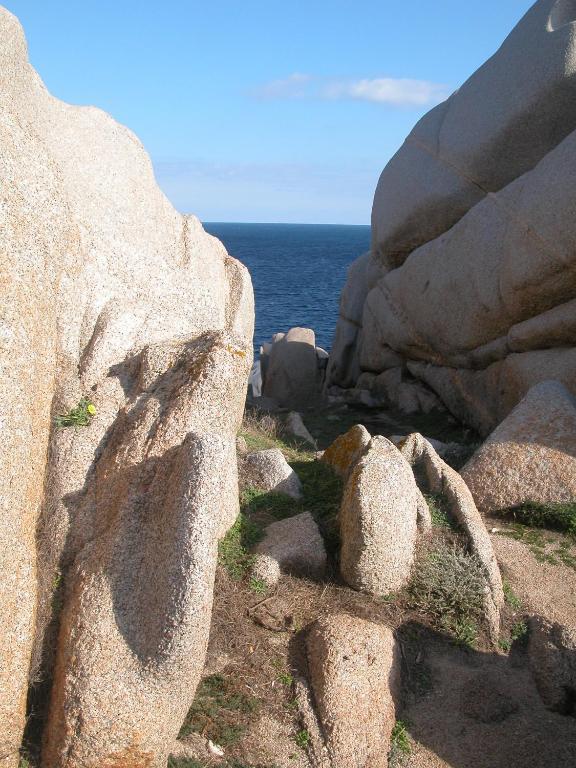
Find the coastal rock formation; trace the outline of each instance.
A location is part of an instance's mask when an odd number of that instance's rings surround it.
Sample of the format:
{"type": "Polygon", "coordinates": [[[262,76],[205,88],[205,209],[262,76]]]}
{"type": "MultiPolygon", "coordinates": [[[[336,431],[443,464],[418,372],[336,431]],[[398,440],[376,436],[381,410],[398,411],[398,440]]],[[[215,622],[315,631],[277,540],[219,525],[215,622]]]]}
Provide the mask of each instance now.
{"type": "Polygon", "coordinates": [[[339,516],[341,544],[340,571],[346,583],[358,590],[381,596],[401,588],[408,582],[415,549],[418,511],[420,496],[410,465],[395,446],[385,438],[377,436],[351,471],[346,483],[339,516]]]}
{"type": "Polygon", "coordinates": [[[262,396],[276,401],[280,406],[295,409],[303,409],[312,407],[320,401],[324,378],[326,360],[324,351],[316,348],[314,331],[306,328],[292,328],[286,334],[280,333],[275,334],[271,342],[262,346],[260,356],[260,363],[262,382],[262,396]]]}
{"type": "Polygon", "coordinates": [[[314,518],[308,511],[292,517],[271,524],[266,528],[264,540],[255,547],[256,558],[252,572],[254,578],[263,580],[269,587],[277,583],[282,572],[305,576],[315,579],[321,578],[324,574],[327,560],[324,542],[314,518]]]}
{"type": "Polygon", "coordinates": [[[272,448],[248,454],[241,462],[242,473],[247,484],[264,491],[284,494],[296,499],[302,498],[302,485],[297,475],[287,462],[280,449],[272,448]]]}
{"type": "Polygon", "coordinates": [[[102,765],[120,755],[126,764],[165,765],[164,745],[179,727],[167,719],[174,697],[185,710],[185,698],[173,679],[184,655],[188,697],[203,661],[203,635],[197,621],[208,612],[217,541],[236,512],[234,434],[239,425],[251,356],[253,300],[249,276],[216,239],[206,234],[196,217],[179,215],[156,186],[150,161],[136,137],[98,109],[65,105],[50,95],[29,63],[22,28],[12,15],[0,7],[0,160],[3,170],[3,201],[0,207],[1,292],[0,349],[2,434],[0,465],[2,480],[0,616],[4,629],[0,646],[0,766],[18,765],[31,655],[33,680],[52,677],[52,659],[57,657],[46,765],[102,765]],[[86,397],[97,411],[83,428],[56,429],[52,419],[77,407],[86,397]],[[131,580],[156,552],[166,554],[167,572],[130,589],[131,580]],[[62,627],[55,655],[58,618],[52,609],[63,600],[62,627]],[[211,523],[197,540],[197,526],[203,526],[209,506],[211,523]],[[156,518],[166,521],[166,539],[162,537],[156,518]],[[128,665],[115,681],[119,659],[128,665]],[[96,669],[101,683],[87,678],[96,669]],[[100,642],[106,653],[95,658],[100,642]]]}
{"type": "Polygon", "coordinates": [[[534,386],[512,412],[487,439],[461,471],[462,476],[472,493],[479,509],[485,512],[492,512],[509,508],[527,502],[570,502],[576,500],[576,398],[559,382],[547,381],[534,386]]]}
{"type": "Polygon", "coordinates": [[[400,692],[400,655],[392,632],[388,627],[344,614],[338,614],[319,619],[310,630],[306,644],[312,689],[317,710],[324,735],[331,768],[387,768],[391,733],[395,723],[395,704],[400,692]]]}
{"type": "Polygon", "coordinates": [[[575,392],[576,368],[574,305],[576,274],[574,215],[576,146],[576,109],[571,96],[576,88],[576,10],[564,0],[538,0],[496,54],[447,101],[424,117],[382,174],[374,200],[372,251],[352,267],[341,300],[341,314],[328,374],[327,386],[354,387],[361,372],[394,372],[384,384],[400,406],[394,385],[413,377],[431,387],[450,411],[485,435],[494,429],[535,383],[552,377],[575,392]],[[361,319],[358,308],[363,296],[361,319]]]}

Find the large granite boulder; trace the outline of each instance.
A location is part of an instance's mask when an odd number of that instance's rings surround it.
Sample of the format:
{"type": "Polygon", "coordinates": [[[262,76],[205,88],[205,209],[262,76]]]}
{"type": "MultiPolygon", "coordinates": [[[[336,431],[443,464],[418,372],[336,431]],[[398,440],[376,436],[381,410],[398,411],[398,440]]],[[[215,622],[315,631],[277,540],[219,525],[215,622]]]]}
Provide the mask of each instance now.
{"type": "Polygon", "coordinates": [[[50,768],[109,764],[135,765],[144,753],[149,765],[166,765],[165,742],[179,726],[167,716],[177,699],[184,710],[203,660],[204,620],[208,620],[216,541],[236,511],[233,433],[239,424],[251,355],[253,300],[249,276],[216,239],[206,234],[195,217],[181,217],[156,186],[150,160],[134,135],[98,109],[65,105],[50,95],[28,62],[24,35],[15,17],[0,7],[0,161],[3,171],[0,217],[1,280],[0,411],[2,415],[0,561],[4,575],[0,599],[3,633],[0,642],[0,766],[17,766],[31,660],[31,679],[51,677],[55,649],[57,658],[46,763],[50,768]],[[56,430],[52,418],[73,408],[88,396],[98,411],[87,427],[56,430]],[[164,557],[169,565],[166,574],[132,583],[146,563],[152,573],[164,557]],[[186,694],[180,687],[178,669],[185,654],[184,674],[188,679],[186,694]],[[62,617],[52,610],[64,600],[62,617]],[[63,618],[58,647],[56,641],[59,618],[63,618]],[[207,506],[215,520],[206,522],[207,506]]]}
{"type": "Polygon", "coordinates": [[[487,439],[462,469],[461,474],[473,495],[477,505],[483,512],[493,512],[529,502],[539,503],[576,501],[576,399],[560,382],[546,381],[533,387],[521,402],[487,439]]]}
{"type": "Polygon", "coordinates": [[[386,438],[378,436],[372,439],[370,445],[352,469],[346,482],[339,517],[341,543],[340,568],[343,579],[354,588],[374,595],[383,596],[401,588],[408,582],[415,551],[418,510],[421,497],[410,465],[395,446],[386,438]]]}
{"type": "Polygon", "coordinates": [[[311,686],[331,768],[387,768],[391,734],[395,723],[395,704],[400,694],[400,653],[392,631],[388,627],[345,614],[339,614],[320,618],[310,629],[306,643],[311,686]]]}
{"type": "MultiPolygon", "coordinates": [[[[372,261],[381,264],[379,277],[370,284],[365,271],[351,272],[343,296],[365,296],[361,321],[354,304],[355,332],[348,345],[334,344],[328,383],[352,388],[365,371],[379,375],[372,392],[382,388],[392,407],[423,411],[433,403],[422,390],[406,389],[411,377],[427,385],[454,415],[486,436],[506,417],[533,385],[551,377],[576,392],[576,324],[573,317],[576,276],[574,200],[576,196],[576,109],[573,94],[576,80],[576,8],[566,0],[538,0],[494,56],[446,102],[424,117],[382,174],[374,200],[372,261]]],[[[336,340],[347,330],[345,311],[336,331],[336,340]]]]}
{"type": "Polygon", "coordinates": [[[571,132],[576,124],[576,37],[573,23],[576,19],[576,9],[570,0],[538,0],[507,38],[499,50],[446,101],[427,114],[416,126],[381,175],[375,195],[372,215],[373,251],[384,265],[398,267],[414,249],[446,232],[470,209],[488,194],[497,191],[533,167],[571,132]]]}
{"type": "Polygon", "coordinates": [[[298,410],[313,407],[321,398],[324,376],[324,357],[317,352],[314,331],[306,328],[292,328],[285,334],[279,333],[274,336],[272,341],[262,347],[260,357],[262,381],[262,396],[275,399],[280,406],[298,410]]]}

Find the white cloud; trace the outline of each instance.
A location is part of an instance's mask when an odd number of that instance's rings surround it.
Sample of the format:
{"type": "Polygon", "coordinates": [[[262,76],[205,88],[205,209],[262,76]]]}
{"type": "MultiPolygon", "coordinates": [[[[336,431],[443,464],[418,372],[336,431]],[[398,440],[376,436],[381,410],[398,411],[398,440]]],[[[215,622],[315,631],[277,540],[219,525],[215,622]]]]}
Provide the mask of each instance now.
{"type": "Polygon", "coordinates": [[[299,73],[294,73],[283,79],[279,79],[271,81],[253,90],[252,93],[256,98],[265,99],[285,99],[304,98],[307,94],[309,82],[313,79],[310,75],[299,73]]]}
{"type": "Polygon", "coordinates": [[[450,91],[448,86],[427,81],[410,79],[378,78],[374,79],[363,79],[355,81],[334,81],[327,84],[324,89],[324,95],[331,99],[350,99],[397,105],[405,105],[424,106],[439,103],[448,97],[450,91]]]}
{"type": "Polygon", "coordinates": [[[294,73],[286,78],[272,81],[253,90],[251,94],[257,98],[274,100],[279,99],[353,100],[365,101],[396,106],[432,106],[441,102],[450,95],[450,88],[446,85],[424,80],[401,78],[382,78],[351,80],[334,80],[319,78],[304,73],[294,73]]]}

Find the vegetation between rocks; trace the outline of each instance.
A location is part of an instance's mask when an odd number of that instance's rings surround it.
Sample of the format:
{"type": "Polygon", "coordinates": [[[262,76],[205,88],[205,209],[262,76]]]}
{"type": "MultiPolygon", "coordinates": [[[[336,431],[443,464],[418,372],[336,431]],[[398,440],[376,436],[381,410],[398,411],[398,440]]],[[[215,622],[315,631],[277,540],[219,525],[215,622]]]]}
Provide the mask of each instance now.
{"type": "Polygon", "coordinates": [[[505,517],[511,516],[515,521],[524,525],[536,528],[546,528],[565,532],[576,539],[576,502],[542,504],[544,503],[529,502],[510,508],[504,512],[505,517]]]}
{"type": "Polygon", "coordinates": [[[92,418],[96,415],[96,408],[92,402],[87,398],[83,397],[75,408],[71,409],[67,414],[60,414],[55,417],[54,423],[57,428],[72,427],[81,427],[88,426],[91,422],[92,418]]]}

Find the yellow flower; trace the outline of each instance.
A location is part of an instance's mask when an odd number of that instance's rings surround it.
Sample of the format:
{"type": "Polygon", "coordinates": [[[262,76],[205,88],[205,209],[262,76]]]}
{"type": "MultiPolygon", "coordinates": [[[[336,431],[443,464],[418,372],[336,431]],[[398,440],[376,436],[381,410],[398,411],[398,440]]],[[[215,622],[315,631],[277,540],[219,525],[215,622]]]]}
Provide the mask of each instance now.
{"type": "Polygon", "coordinates": [[[86,409],[88,413],[92,416],[94,416],[96,413],[96,407],[91,403],[89,403],[86,409]]]}

